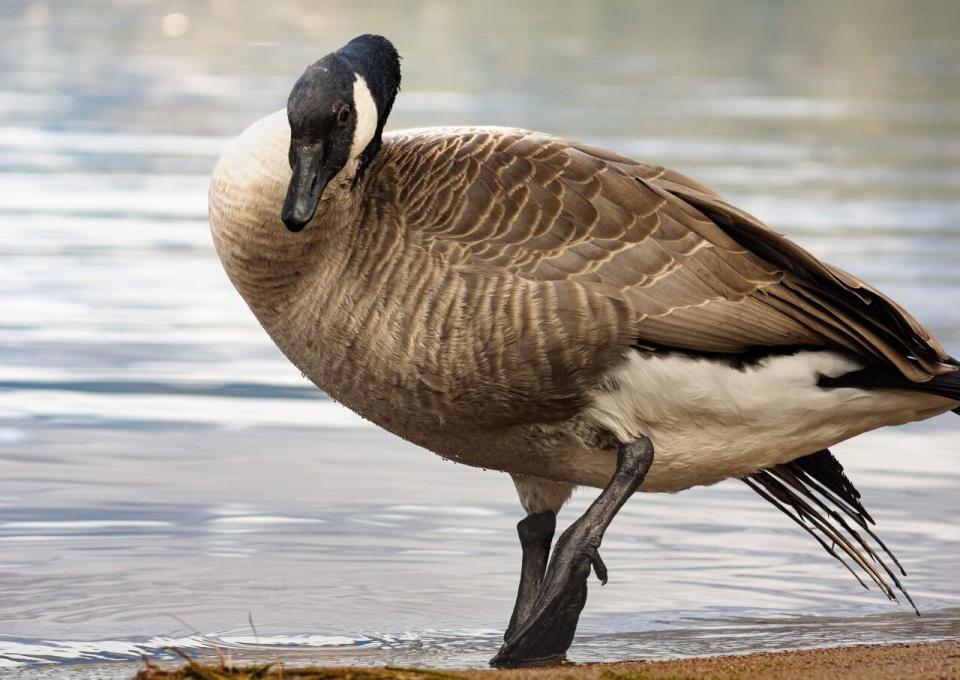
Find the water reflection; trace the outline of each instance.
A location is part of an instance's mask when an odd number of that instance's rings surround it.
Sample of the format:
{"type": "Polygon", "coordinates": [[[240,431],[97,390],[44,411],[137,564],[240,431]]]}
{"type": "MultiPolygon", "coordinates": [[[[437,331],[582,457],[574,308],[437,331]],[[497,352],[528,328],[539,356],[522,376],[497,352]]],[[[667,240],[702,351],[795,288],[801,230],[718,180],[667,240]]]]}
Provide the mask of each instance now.
{"type": "MultiPolygon", "coordinates": [[[[14,2],[0,8],[0,587],[0,665],[133,658],[174,641],[185,648],[233,647],[253,656],[247,617],[252,613],[267,653],[330,662],[480,664],[491,654],[510,609],[517,561],[513,526],[519,511],[508,479],[448,464],[379,432],[311,390],[271,345],[227,282],[212,250],[205,220],[206,178],[225,141],[262,114],[282,107],[292,79],[315,57],[361,32],[384,31],[404,53],[404,85],[391,122],[394,127],[464,123],[513,124],[580,138],[679,169],[707,182],[827,259],[868,278],[914,311],[956,353],[960,352],[960,145],[960,44],[955,38],[960,6],[953,2],[736,3],[549,3],[331,2],[14,2]]],[[[910,574],[906,583],[926,615],[920,621],[857,585],[782,517],[736,482],[670,497],[637,498],[617,520],[604,546],[612,583],[593,590],[575,653],[582,659],[678,655],[864,641],[930,639],[957,635],[960,556],[954,422],[873,433],[837,449],[910,574]]],[[[570,520],[591,498],[584,492],[560,519],[570,520]]]]}

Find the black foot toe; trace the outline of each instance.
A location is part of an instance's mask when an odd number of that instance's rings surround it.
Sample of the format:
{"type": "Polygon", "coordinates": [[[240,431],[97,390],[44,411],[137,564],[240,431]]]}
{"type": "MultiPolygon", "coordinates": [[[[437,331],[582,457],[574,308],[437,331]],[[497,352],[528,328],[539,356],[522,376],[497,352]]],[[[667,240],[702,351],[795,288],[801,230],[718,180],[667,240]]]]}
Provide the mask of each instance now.
{"type": "Polygon", "coordinates": [[[589,555],[595,574],[602,585],[606,585],[608,581],[608,572],[606,566],[601,557],[597,548],[593,548],[589,555]]]}

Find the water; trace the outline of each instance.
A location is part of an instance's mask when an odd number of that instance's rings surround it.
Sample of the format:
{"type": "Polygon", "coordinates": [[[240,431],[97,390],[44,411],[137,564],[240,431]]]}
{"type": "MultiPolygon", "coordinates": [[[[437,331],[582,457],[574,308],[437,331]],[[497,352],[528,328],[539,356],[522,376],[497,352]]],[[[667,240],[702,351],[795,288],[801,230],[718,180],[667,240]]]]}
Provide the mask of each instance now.
{"type": "MultiPolygon", "coordinates": [[[[960,91],[960,4],[944,2],[581,4],[483,2],[462,6],[434,3],[149,2],[12,2],[0,7],[0,665],[12,674],[128,676],[142,652],[157,654],[168,644],[203,652],[218,646],[237,656],[320,662],[482,665],[493,652],[512,605],[519,556],[513,526],[521,514],[507,477],[449,464],[366,424],[314,391],[271,345],[222,274],[205,225],[206,177],[225,142],[253,120],[282,106],[293,79],[311,60],[362,31],[389,34],[404,55],[404,83],[391,126],[473,123],[519,125],[576,137],[682,170],[718,189],[825,258],[869,279],[909,307],[955,354],[960,353],[960,91]]],[[[865,435],[835,448],[909,573],[906,583],[924,616],[865,592],[809,538],[737,481],[678,495],[636,498],[615,522],[603,546],[612,581],[592,591],[572,655],[577,660],[648,658],[878,641],[943,639],[960,635],[960,505],[956,418],[865,435]]],[[[582,491],[559,518],[569,523],[593,496],[582,491]]]]}

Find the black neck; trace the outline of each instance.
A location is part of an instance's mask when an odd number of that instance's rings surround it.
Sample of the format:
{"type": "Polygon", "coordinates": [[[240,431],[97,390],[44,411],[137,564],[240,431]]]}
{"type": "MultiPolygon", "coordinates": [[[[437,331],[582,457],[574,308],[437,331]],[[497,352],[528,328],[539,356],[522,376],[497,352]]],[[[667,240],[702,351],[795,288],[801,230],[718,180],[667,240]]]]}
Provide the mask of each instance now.
{"type": "Polygon", "coordinates": [[[355,184],[362,176],[364,171],[380,149],[382,142],[382,132],[400,86],[400,57],[391,43],[381,36],[367,34],[355,38],[335,53],[366,81],[378,111],[377,127],[373,138],[361,154],[358,169],[354,180],[355,184]]]}

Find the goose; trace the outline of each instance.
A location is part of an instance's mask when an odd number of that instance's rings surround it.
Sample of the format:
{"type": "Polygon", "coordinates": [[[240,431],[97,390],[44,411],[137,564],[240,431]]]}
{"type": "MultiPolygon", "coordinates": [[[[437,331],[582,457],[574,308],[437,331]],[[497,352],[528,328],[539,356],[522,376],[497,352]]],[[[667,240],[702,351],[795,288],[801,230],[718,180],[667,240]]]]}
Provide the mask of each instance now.
{"type": "Polygon", "coordinates": [[[806,530],[860,579],[863,573],[891,599],[907,594],[895,572],[903,570],[872,530],[873,521],[829,446],[875,428],[926,419],[960,407],[960,365],[904,308],[853,275],[823,262],[710,189],[678,172],[548,134],[506,127],[437,127],[383,133],[402,78],[398,52],[383,36],[361,35],[308,67],[292,87],[286,108],[257,121],[228,146],[212,172],[208,214],[215,247],[230,280],[274,343],[316,386],[367,420],[449,460],[511,474],[525,515],[516,527],[522,550],[519,589],[503,643],[490,664],[505,667],[563,661],[572,642],[592,572],[605,584],[608,572],[598,550],[609,522],[635,492],[673,492],[738,477],[806,530]],[[578,485],[602,489],[594,502],[555,542],[556,514],[578,485]]]}

